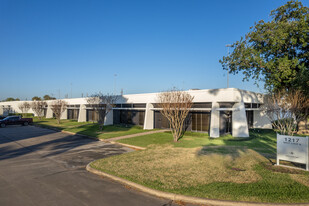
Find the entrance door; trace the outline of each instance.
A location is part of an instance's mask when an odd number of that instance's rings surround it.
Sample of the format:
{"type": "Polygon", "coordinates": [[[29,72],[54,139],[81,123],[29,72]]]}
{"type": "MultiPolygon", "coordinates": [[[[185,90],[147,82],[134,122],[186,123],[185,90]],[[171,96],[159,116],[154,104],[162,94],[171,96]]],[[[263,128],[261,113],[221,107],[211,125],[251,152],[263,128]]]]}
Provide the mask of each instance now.
{"type": "Polygon", "coordinates": [[[232,134],[232,112],[230,111],[220,111],[220,136],[223,135],[228,134],[232,134]]]}

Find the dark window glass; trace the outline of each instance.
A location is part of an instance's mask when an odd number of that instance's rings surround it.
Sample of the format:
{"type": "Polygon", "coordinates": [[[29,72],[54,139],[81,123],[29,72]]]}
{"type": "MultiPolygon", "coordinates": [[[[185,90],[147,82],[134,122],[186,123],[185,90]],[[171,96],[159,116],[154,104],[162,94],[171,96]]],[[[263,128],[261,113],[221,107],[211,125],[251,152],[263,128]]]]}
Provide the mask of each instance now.
{"type": "Polygon", "coordinates": [[[132,104],[122,104],[122,108],[132,108],[132,104]]]}
{"type": "Polygon", "coordinates": [[[212,107],[212,103],[200,102],[202,103],[193,103],[192,108],[211,108],[212,107]]]}
{"type": "Polygon", "coordinates": [[[258,108],[258,104],[256,103],[252,103],[252,108],[258,108]]]}
{"type": "Polygon", "coordinates": [[[146,108],[146,104],[142,103],[138,104],[133,104],[133,108],[146,108]]]}
{"type": "Polygon", "coordinates": [[[210,124],[210,112],[191,112],[190,114],[192,119],[191,124],[191,129],[192,131],[203,132],[209,132],[210,124]]]}
{"type": "Polygon", "coordinates": [[[139,125],[144,125],[145,111],[140,111],[138,112],[139,114],[139,125]]]}
{"type": "Polygon", "coordinates": [[[253,128],[253,111],[252,110],[250,111],[246,111],[246,115],[248,126],[248,128],[253,128]]]}
{"type": "Polygon", "coordinates": [[[245,108],[251,108],[251,103],[245,103],[245,108]]]}
{"type": "Polygon", "coordinates": [[[97,111],[93,110],[87,110],[87,121],[91,121],[95,122],[99,120],[99,116],[97,111]]]}
{"type": "Polygon", "coordinates": [[[202,131],[202,122],[201,113],[197,113],[196,123],[197,125],[197,131],[202,131]]]}
{"type": "Polygon", "coordinates": [[[193,131],[197,131],[197,122],[196,124],[197,119],[196,121],[197,117],[196,118],[197,114],[198,113],[192,113],[192,129],[193,131]]]}
{"type": "Polygon", "coordinates": [[[68,114],[68,118],[67,116],[68,119],[78,120],[79,113],[79,109],[69,109],[67,110],[68,114]]]}
{"type": "Polygon", "coordinates": [[[200,114],[202,115],[202,131],[204,132],[208,132],[209,130],[210,122],[210,118],[209,114],[205,113],[200,114]]]}

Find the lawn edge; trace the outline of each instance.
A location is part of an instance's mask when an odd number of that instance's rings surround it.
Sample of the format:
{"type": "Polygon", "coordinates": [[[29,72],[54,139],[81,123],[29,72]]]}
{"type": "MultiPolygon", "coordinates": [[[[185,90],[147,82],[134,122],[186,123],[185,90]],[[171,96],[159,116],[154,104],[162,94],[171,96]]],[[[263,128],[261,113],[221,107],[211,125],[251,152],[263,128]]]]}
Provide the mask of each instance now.
{"type": "Polygon", "coordinates": [[[221,200],[202,198],[190,196],[181,195],[157,190],[144,186],[128,180],[103,172],[92,167],[91,168],[91,163],[95,161],[97,160],[95,160],[91,162],[86,166],[86,170],[91,173],[98,175],[102,177],[106,177],[120,183],[131,187],[138,190],[149,194],[158,197],[168,199],[175,201],[180,201],[188,203],[197,204],[203,204],[217,206],[268,206],[272,205],[281,206],[309,206],[309,203],[295,203],[291,204],[285,203],[263,203],[247,202],[233,201],[221,200]]]}

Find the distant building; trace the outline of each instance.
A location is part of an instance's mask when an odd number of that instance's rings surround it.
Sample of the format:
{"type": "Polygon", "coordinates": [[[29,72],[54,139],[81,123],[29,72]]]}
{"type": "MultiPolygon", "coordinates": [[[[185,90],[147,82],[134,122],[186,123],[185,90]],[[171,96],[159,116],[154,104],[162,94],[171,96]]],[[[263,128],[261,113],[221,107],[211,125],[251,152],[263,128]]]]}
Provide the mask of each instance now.
{"type": "MultiPolygon", "coordinates": [[[[192,90],[186,91],[194,97],[193,104],[186,122],[186,127],[187,131],[202,132],[209,133],[210,137],[218,137],[225,134],[231,134],[235,137],[249,137],[249,128],[271,128],[271,123],[266,117],[260,107],[263,103],[263,95],[258,93],[232,88],[226,88],[224,89],[192,90]]],[[[122,95],[118,98],[115,109],[106,116],[105,125],[120,124],[126,124],[141,125],[144,129],[165,128],[169,128],[169,124],[166,118],[160,112],[160,107],[156,104],[158,93],[147,93],[143,94],[122,95]]],[[[87,98],[75,98],[73,99],[64,99],[68,104],[67,111],[63,113],[61,119],[74,119],[80,122],[93,121],[97,121],[97,115],[87,102],[87,98]]],[[[24,101],[15,101],[11,102],[0,102],[0,115],[6,115],[13,112],[21,112],[17,106],[24,101]]],[[[48,106],[45,113],[46,118],[52,118],[53,114],[49,106],[48,106]]],[[[49,104],[54,100],[48,100],[47,103],[49,104]]],[[[33,113],[31,109],[28,112],[33,113]]]]}

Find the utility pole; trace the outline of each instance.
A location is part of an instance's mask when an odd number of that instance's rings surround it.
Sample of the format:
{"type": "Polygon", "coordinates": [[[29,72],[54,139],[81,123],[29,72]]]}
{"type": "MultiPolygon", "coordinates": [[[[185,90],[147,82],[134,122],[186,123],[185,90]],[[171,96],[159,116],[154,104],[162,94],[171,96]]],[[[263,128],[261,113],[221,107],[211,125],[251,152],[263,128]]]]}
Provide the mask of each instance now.
{"type": "Polygon", "coordinates": [[[114,74],[114,90],[113,94],[116,95],[116,80],[117,74],[114,74]]]}
{"type": "MultiPolygon", "coordinates": [[[[227,74],[227,88],[229,88],[229,69],[228,67],[227,74]]],[[[230,55],[229,48],[233,46],[231,44],[227,44],[226,46],[228,51],[228,57],[230,55]]]]}

